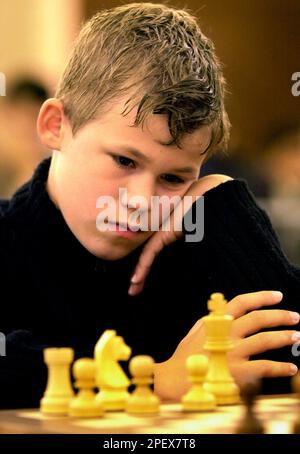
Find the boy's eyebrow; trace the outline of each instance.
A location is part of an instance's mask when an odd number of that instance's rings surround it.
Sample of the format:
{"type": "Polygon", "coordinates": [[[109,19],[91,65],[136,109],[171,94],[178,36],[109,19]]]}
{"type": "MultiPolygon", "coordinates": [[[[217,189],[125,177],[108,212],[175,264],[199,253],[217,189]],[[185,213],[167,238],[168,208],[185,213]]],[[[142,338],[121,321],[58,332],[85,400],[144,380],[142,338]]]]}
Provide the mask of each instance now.
{"type": "MultiPolygon", "coordinates": [[[[119,148],[130,153],[137,158],[138,158],[149,164],[153,161],[148,157],[135,148],[130,146],[121,146],[117,148],[119,148]]],[[[184,173],[188,173],[190,174],[199,172],[197,171],[199,170],[189,166],[185,166],[187,167],[175,168],[171,169],[172,172],[184,173]]]]}

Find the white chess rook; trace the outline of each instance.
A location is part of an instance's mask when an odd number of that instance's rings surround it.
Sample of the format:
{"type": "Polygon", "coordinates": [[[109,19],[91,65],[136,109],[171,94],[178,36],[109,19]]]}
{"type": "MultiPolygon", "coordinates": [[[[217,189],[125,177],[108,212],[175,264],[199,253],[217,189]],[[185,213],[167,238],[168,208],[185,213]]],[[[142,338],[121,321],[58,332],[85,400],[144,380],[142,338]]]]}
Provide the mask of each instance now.
{"type": "Polygon", "coordinates": [[[70,348],[48,348],[44,350],[44,360],[48,367],[48,378],[47,385],[44,396],[41,400],[40,405],[41,412],[45,414],[66,415],[68,414],[68,409],[70,401],[74,395],[74,393],[71,382],[70,373],[70,366],[74,357],[74,351],[70,348]]]}

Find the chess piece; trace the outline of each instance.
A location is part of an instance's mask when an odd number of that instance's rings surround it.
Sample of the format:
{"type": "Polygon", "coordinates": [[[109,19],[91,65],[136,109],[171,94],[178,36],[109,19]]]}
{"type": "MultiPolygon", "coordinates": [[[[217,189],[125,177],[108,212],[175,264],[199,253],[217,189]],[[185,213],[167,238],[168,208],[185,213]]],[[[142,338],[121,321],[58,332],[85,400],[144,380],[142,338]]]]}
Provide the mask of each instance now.
{"type": "Polygon", "coordinates": [[[149,356],[142,355],[134,357],[130,362],[129,367],[130,372],[133,377],[132,382],[136,387],[135,389],[128,399],[126,405],[126,413],[133,414],[154,415],[159,413],[160,400],[153,392],[150,386],[153,382],[154,360],[149,356]]]}
{"type": "Polygon", "coordinates": [[[77,395],[71,400],[69,408],[69,415],[82,418],[87,417],[93,418],[94,417],[99,417],[103,415],[103,409],[101,403],[95,400],[96,395],[94,391],[95,385],[95,379],[96,367],[93,359],[89,358],[81,358],[74,363],[73,368],[73,373],[75,380],[75,387],[80,390],[77,395]]]}
{"type": "Polygon", "coordinates": [[[95,347],[96,381],[96,386],[101,389],[96,396],[96,400],[100,402],[105,410],[110,411],[115,411],[124,410],[129,394],[127,390],[130,383],[130,381],[122,369],[118,361],[121,360],[128,360],[131,354],[131,348],[126,345],[122,337],[118,336],[114,330],[106,330],[100,338],[95,347]]]}
{"type": "Polygon", "coordinates": [[[45,393],[40,403],[40,411],[45,414],[62,415],[67,415],[70,401],[74,395],[71,382],[70,373],[70,366],[73,360],[74,354],[73,350],[70,348],[46,348],[44,351],[44,360],[48,367],[48,379],[45,393]]]}
{"type": "Polygon", "coordinates": [[[230,334],[233,317],[226,313],[226,306],[227,302],[224,298],[223,294],[219,293],[213,293],[208,303],[208,308],[211,313],[207,316],[203,317],[203,321],[206,332],[206,341],[203,348],[210,353],[209,370],[204,382],[204,389],[214,394],[219,405],[237,404],[240,400],[239,393],[239,389],[232,376],[229,369],[227,357],[227,352],[232,349],[233,345],[230,334]]]}
{"type": "Polygon", "coordinates": [[[256,416],[254,411],[255,399],[258,394],[260,390],[260,383],[257,381],[249,381],[242,386],[241,391],[242,397],[244,402],[246,406],[244,415],[242,420],[239,424],[236,433],[241,434],[263,434],[264,432],[262,424],[256,416]]]}
{"type": "Polygon", "coordinates": [[[188,372],[189,380],[192,384],[191,388],[189,390],[182,398],[182,407],[184,411],[210,411],[216,409],[216,398],[212,393],[208,391],[203,388],[203,382],[208,370],[208,358],[204,355],[196,354],[192,355],[188,358],[186,363],[188,372]]]}
{"type": "Polygon", "coordinates": [[[294,424],[293,431],[294,434],[300,434],[300,372],[299,372],[294,376],[293,376],[291,380],[292,390],[295,393],[298,405],[297,406],[297,418],[294,424]]]}

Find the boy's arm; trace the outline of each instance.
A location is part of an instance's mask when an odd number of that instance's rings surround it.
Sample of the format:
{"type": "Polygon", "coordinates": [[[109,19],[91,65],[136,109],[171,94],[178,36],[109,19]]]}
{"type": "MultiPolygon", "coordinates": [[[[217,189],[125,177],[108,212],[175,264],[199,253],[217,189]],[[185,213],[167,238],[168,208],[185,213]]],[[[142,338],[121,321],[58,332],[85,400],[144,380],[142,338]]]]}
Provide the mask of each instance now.
{"type": "MultiPolygon", "coordinates": [[[[145,280],[150,271],[152,265],[155,258],[162,250],[166,246],[177,240],[183,236],[183,231],[174,231],[174,211],[170,217],[170,230],[168,231],[161,230],[154,233],[147,242],[143,249],[131,278],[131,284],[129,288],[128,293],[132,296],[136,295],[142,291],[144,286],[145,280]]],[[[232,178],[228,176],[219,174],[214,174],[212,175],[208,175],[194,182],[184,196],[190,196],[195,201],[197,197],[201,196],[211,189],[216,187],[222,183],[232,180],[232,178]]],[[[184,211],[181,204],[176,209],[183,213],[184,211]]]]}
{"type": "MultiPolygon", "coordinates": [[[[281,307],[299,312],[298,298],[300,293],[300,270],[290,264],[282,251],[277,237],[267,216],[256,204],[245,183],[238,181],[232,181],[208,191],[205,195],[205,232],[203,241],[199,244],[193,243],[189,250],[193,250],[195,277],[197,273],[200,279],[207,266],[214,266],[209,272],[214,284],[213,291],[222,291],[228,299],[232,298],[236,306],[252,312],[248,314],[240,314],[234,324],[234,328],[244,325],[247,329],[244,333],[247,338],[239,337],[239,354],[235,357],[233,374],[238,381],[251,372],[258,377],[279,377],[265,383],[265,392],[287,392],[288,380],[283,378],[291,375],[291,363],[298,362],[298,358],[292,355],[291,345],[299,341],[292,339],[296,329],[280,328],[281,332],[275,330],[283,326],[294,328],[297,323],[298,315],[292,323],[288,311],[265,310],[261,308],[266,305],[265,298],[261,299],[264,292],[253,293],[257,304],[256,308],[248,308],[247,303],[248,298],[244,293],[270,289],[280,290],[285,294],[281,307]],[[209,262],[205,267],[202,261],[209,257],[209,262]],[[262,333],[263,329],[272,329],[271,333],[262,333]]],[[[162,397],[177,398],[183,393],[187,385],[185,362],[188,355],[202,351],[201,329],[197,323],[191,336],[184,338],[170,359],[164,362],[156,365],[155,381],[157,390],[162,397]],[[175,376],[177,385],[171,390],[169,385],[175,376]]],[[[271,292],[265,294],[270,296],[271,292]]]]}

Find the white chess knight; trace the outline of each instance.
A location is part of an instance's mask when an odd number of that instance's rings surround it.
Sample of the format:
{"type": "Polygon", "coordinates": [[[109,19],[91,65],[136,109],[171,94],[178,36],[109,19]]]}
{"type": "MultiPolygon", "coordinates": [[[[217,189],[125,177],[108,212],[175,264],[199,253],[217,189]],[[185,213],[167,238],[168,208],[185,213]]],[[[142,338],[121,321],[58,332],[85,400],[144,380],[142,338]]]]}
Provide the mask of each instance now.
{"type": "Polygon", "coordinates": [[[100,390],[96,396],[96,400],[100,402],[105,410],[112,411],[124,410],[129,394],[127,390],[131,382],[121,367],[118,361],[124,360],[124,361],[128,360],[131,354],[131,348],[126,345],[122,337],[118,336],[115,330],[106,330],[100,338],[95,347],[94,354],[96,369],[96,385],[100,390]]]}

